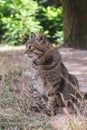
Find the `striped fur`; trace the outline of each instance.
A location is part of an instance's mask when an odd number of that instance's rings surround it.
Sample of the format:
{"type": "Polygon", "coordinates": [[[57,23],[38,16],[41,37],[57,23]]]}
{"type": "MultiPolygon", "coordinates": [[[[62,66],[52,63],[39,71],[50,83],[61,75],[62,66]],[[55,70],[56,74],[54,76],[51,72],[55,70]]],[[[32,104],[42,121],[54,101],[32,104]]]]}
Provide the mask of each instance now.
{"type": "MultiPolygon", "coordinates": [[[[27,54],[27,55],[31,61],[32,65],[32,69],[33,71],[32,76],[33,90],[33,94],[35,91],[36,95],[33,96],[35,100],[36,97],[36,105],[37,103],[40,108],[41,104],[45,104],[45,105],[41,105],[45,107],[46,103],[43,102],[47,102],[47,109],[48,109],[49,113],[51,116],[56,114],[56,106],[61,107],[65,107],[65,104],[63,100],[62,101],[61,92],[63,95],[65,100],[72,100],[71,95],[70,97],[71,92],[73,95],[76,95],[76,92],[70,87],[68,83],[62,79],[60,75],[61,73],[69,80],[78,88],[79,88],[78,82],[75,76],[69,74],[66,68],[62,62],[62,60],[61,56],[56,48],[49,44],[47,40],[41,39],[41,43],[39,37],[39,43],[38,41],[38,37],[42,35],[38,34],[36,37],[35,34],[31,33],[30,38],[27,43],[26,46],[25,54],[27,54]]],[[[39,109],[38,106],[37,108],[39,109]]]]}

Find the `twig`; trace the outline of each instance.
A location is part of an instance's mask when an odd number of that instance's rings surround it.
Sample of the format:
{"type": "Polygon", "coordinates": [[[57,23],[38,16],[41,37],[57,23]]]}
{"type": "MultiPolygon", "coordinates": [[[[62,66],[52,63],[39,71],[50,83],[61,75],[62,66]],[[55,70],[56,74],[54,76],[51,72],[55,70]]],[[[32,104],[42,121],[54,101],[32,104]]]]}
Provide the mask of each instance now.
{"type": "Polygon", "coordinates": [[[59,75],[72,87],[78,94],[79,94],[82,99],[84,99],[84,94],[81,93],[79,89],[77,89],[77,87],[71,82],[62,74],[59,75]]]}
{"type": "Polygon", "coordinates": [[[80,112],[77,106],[74,102],[70,101],[70,102],[75,110],[78,116],[80,115],[80,112]]]}
{"type": "Polygon", "coordinates": [[[67,109],[66,102],[62,93],[60,93],[60,95],[62,99],[62,100],[65,104],[65,107],[62,108],[63,111],[67,118],[68,116],[68,120],[69,119],[74,123],[75,123],[69,113],[67,109]]]}
{"type": "Polygon", "coordinates": [[[80,98],[78,98],[73,94],[70,93],[70,96],[75,99],[76,99],[78,103],[82,102],[78,99],[80,98]]]}

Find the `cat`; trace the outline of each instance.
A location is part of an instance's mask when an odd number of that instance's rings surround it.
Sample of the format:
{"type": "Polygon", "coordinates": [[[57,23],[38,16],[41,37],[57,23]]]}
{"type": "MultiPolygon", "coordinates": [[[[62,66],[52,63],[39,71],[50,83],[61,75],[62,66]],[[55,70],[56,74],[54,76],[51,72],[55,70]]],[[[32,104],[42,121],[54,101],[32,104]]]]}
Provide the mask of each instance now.
{"type": "MultiPolygon", "coordinates": [[[[32,71],[33,69],[32,76],[32,82],[34,90],[35,91],[37,92],[38,99],[42,99],[48,103],[45,104],[45,108],[47,104],[47,110],[50,116],[57,114],[56,113],[56,106],[63,108],[65,107],[65,103],[61,95],[63,95],[64,99],[68,101],[70,100],[74,102],[73,97],[70,96],[70,94],[72,94],[79,97],[78,93],[72,88],[70,86],[61,76],[61,74],[62,74],[79,89],[78,81],[76,77],[73,75],[68,73],[68,71],[64,64],[62,63],[62,59],[60,53],[59,53],[57,48],[54,48],[41,32],[40,32],[36,35],[33,33],[30,34],[30,37],[26,44],[25,54],[27,55],[31,62],[32,66],[32,71]]],[[[40,103],[40,100],[39,101],[40,103]]]]}

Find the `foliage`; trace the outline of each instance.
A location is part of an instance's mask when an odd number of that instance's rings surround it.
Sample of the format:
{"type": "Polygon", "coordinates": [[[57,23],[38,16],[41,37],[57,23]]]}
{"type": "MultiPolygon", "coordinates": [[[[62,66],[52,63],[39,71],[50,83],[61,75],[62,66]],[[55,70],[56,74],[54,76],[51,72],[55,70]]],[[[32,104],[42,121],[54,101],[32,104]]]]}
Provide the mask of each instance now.
{"type": "Polygon", "coordinates": [[[0,10],[1,14],[0,12],[1,19],[0,21],[1,25],[3,23],[2,31],[4,32],[3,39],[6,39],[7,42],[11,42],[11,44],[17,44],[23,42],[24,42],[24,41],[27,37],[28,34],[29,36],[30,31],[34,31],[35,32],[42,28],[39,24],[41,23],[35,19],[35,16],[37,12],[38,7],[37,3],[32,0],[7,0],[5,1],[1,0],[0,7],[1,7],[0,10]]]}
{"type": "Polygon", "coordinates": [[[45,32],[43,32],[49,35],[47,36],[51,38],[48,38],[52,41],[54,41],[58,43],[58,42],[61,43],[63,42],[63,30],[62,15],[62,7],[57,8],[48,6],[47,8],[41,7],[40,11],[40,15],[38,17],[39,21],[41,21],[41,25],[43,26],[45,32]]]}
{"type": "Polygon", "coordinates": [[[47,33],[48,38],[51,37],[50,39],[52,42],[52,39],[57,42],[62,42],[61,37],[63,37],[63,32],[62,13],[62,7],[56,8],[57,7],[52,7],[50,6],[46,7],[39,5],[38,5],[37,1],[31,0],[0,0],[0,41],[5,41],[6,43],[15,45],[22,44],[25,42],[28,37],[30,32],[32,31],[36,33],[36,32],[41,31],[43,31],[46,35],[47,33]]]}
{"type": "Polygon", "coordinates": [[[53,7],[57,7],[61,6],[61,0],[49,0],[51,1],[47,0],[42,0],[44,1],[40,0],[36,0],[39,4],[40,5],[45,6],[43,7],[51,6],[53,7]]]}

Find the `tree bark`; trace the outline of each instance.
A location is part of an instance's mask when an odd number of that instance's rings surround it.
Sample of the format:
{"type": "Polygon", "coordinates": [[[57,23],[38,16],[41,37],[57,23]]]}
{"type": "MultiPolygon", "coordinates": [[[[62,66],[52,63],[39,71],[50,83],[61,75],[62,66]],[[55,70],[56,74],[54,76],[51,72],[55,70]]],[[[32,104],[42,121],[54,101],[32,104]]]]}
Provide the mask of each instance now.
{"type": "Polygon", "coordinates": [[[62,0],[63,9],[63,13],[64,27],[64,41],[66,46],[70,47],[83,49],[87,49],[87,0],[62,0]]]}

